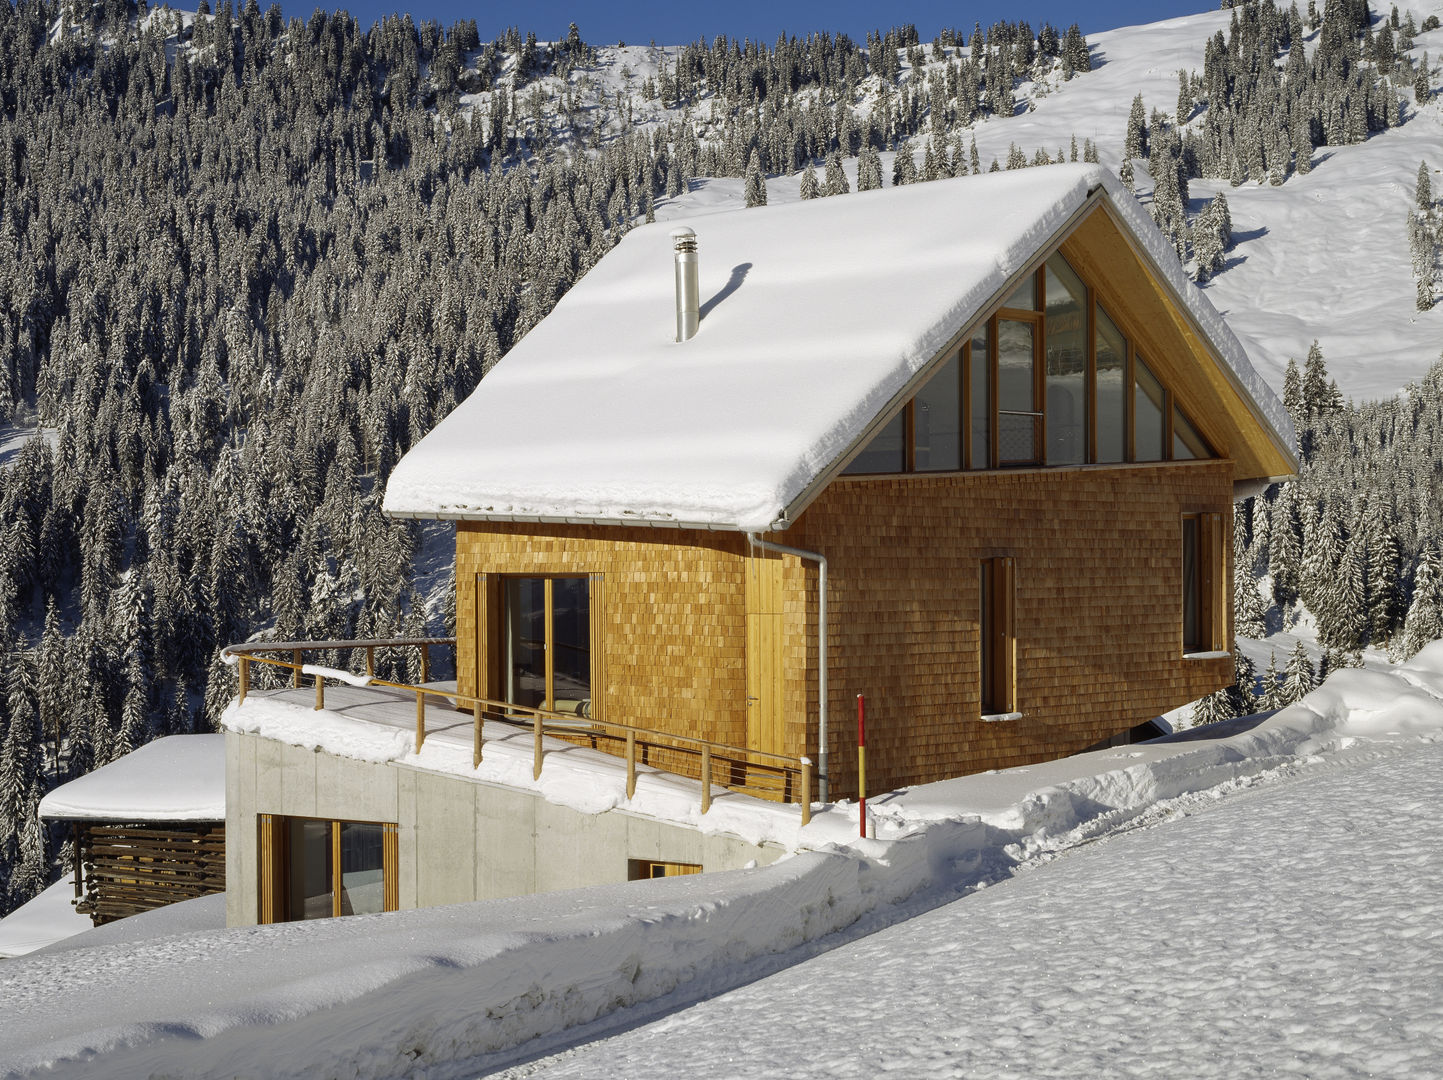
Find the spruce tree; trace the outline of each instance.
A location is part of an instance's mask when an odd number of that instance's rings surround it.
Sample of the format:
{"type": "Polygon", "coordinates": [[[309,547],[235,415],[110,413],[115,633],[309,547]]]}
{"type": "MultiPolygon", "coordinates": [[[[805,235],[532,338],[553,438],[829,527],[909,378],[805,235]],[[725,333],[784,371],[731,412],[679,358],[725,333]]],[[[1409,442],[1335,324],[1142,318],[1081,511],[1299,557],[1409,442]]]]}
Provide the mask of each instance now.
{"type": "Polygon", "coordinates": [[[1231,707],[1229,688],[1224,688],[1204,696],[1195,703],[1191,714],[1192,726],[1197,727],[1224,721],[1234,717],[1231,707]]]}
{"type": "Polygon", "coordinates": [[[1295,646],[1286,666],[1281,696],[1285,704],[1292,704],[1300,700],[1317,686],[1314,669],[1303,644],[1300,640],[1295,646]]]}
{"type": "Polygon", "coordinates": [[[761,169],[759,152],[753,148],[747,165],[745,177],[745,203],[747,207],[765,206],[767,202],[767,194],[765,177],[761,169]]]}
{"type": "Polygon", "coordinates": [[[1443,559],[1436,540],[1429,543],[1420,556],[1415,571],[1412,598],[1403,626],[1401,651],[1405,658],[1411,657],[1432,641],[1443,639],[1443,559]]]}
{"type": "Polygon", "coordinates": [[[814,168],[810,160],[802,174],[799,186],[799,197],[803,200],[809,200],[821,197],[820,185],[814,168]]]}
{"type": "Polygon", "coordinates": [[[1267,667],[1262,677],[1262,691],[1259,697],[1258,703],[1261,710],[1270,712],[1286,707],[1289,703],[1285,698],[1284,684],[1277,668],[1276,652],[1271,650],[1267,667]]]}
{"type": "Polygon", "coordinates": [[[1123,154],[1126,159],[1147,157],[1148,152],[1148,133],[1146,125],[1146,111],[1140,91],[1133,100],[1126,127],[1123,154]]]}
{"type": "Polygon", "coordinates": [[[825,163],[825,170],[822,190],[823,196],[831,196],[849,193],[850,185],[846,177],[839,152],[834,150],[827,155],[825,163]]]}

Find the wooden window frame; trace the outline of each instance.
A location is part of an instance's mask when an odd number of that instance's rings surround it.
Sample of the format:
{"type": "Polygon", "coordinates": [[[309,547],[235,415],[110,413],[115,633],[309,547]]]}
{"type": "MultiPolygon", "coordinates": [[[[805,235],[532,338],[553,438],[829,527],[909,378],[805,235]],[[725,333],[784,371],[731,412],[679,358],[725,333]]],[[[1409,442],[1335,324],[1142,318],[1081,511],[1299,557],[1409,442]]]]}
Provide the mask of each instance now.
{"type": "Polygon", "coordinates": [[[1016,614],[1015,560],[1008,555],[982,559],[979,568],[979,712],[983,718],[1011,717],[1017,715],[1016,614]]]}
{"type": "MultiPolygon", "coordinates": [[[[1168,383],[1139,352],[1137,331],[1112,296],[1103,292],[1058,249],[1049,253],[1033,270],[1036,311],[1002,307],[993,310],[984,321],[974,324],[955,353],[948,356],[959,361],[961,464],[959,471],[1080,467],[1076,464],[1051,466],[1046,465],[1047,437],[1046,392],[1046,265],[1055,256],[1067,263],[1084,287],[1086,298],[1085,466],[1137,464],[1135,427],[1136,364],[1145,363],[1163,390],[1163,454],[1156,462],[1175,461],[1173,410],[1181,412],[1209,452],[1199,460],[1217,460],[1219,454],[1189,411],[1181,406],[1168,383]],[[1001,463],[999,449],[999,418],[1003,413],[998,403],[999,325],[1001,321],[1027,322],[1033,327],[1033,401],[1037,405],[1032,458],[1001,463]],[[1122,336],[1125,350],[1124,433],[1123,462],[1097,462],[1098,419],[1096,338],[1099,306],[1122,336]],[[989,403],[988,462],[974,461],[972,431],[972,369],[979,362],[986,363],[989,403]],[[973,348],[973,338],[984,327],[987,334],[987,356],[978,358],[973,348]]],[[[903,428],[903,473],[841,471],[844,476],[917,475],[915,437],[915,392],[900,410],[903,428]]],[[[928,475],[947,475],[947,470],[925,470],[928,475]]]]}
{"type": "Polygon", "coordinates": [[[628,881],[649,880],[659,878],[699,874],[703,872],[702,864],[671,862],[661,860],[632,858],[628,860],[628,881]]]}
{"type": "Polygon", "coordinates": [[[289,909],[289,877],[291,870],[289,828],[292,821],[319,821],[328,823],[331,849],[331,877],[332,917],[341,917],[342,898],[340,840],[341,826],[348,824],[379,825],[382,829],[382,910],[386,912],[399,910],[399,836],[397,823],[292,815],[258,814],[259,920],[261,924],[300,921],[289,909]]]}
{"type": "Polygon", "coordinates": [[[1224,515],[1218,511],[1182,514],[1179,551],[1182,570],[1182,590],[1179,629],[1182,655],[1187,656],[1227,651],[1229,647],[1227,572],[1224,515]],[[1187,641],[1186,610],[1190,594],[1197,613],[1196,641],[1187,641]],[[1187,534],[1190,529],[1195,531],[1196,565],[1191,576],[1187,574],[1186,554],[1187,534]]]}
{"type": "Polygon", "coordinates": [[[477,631],[476,653],[478,696],[498,702],[506,701],[505,645],[507,638],[505,585],[508,580],[527,578],[544,580],[545,627],[545,699],[540,707],[549,711],[555,703],[553,654],[553,581],[560,579],[586,579],[588,592],[590,688],[591,700],[589,719],[600,720],[604,715],[604,614],[605,574],[598,573],[564,572],[484,573],[476,575],[477,631]]]}

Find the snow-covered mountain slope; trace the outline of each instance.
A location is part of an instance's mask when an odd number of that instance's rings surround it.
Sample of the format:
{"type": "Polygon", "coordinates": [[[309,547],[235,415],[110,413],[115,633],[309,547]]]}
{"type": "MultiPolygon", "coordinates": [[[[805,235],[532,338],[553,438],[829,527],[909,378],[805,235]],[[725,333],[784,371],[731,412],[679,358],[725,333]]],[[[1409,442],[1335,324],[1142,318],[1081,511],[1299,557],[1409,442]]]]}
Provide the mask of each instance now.
{"type": "MultiPolygon", "coordinates": [[[[1428,54],[1434,88],[1430,102],[1418,106],[1404,86],[1395,88],[1405,100],[1401,124],[1355,144],[1317,148],[1310,174],[1290,176],[1282,187],[1247,182],[1234,188],[1225,181],[1198,179],[1190,184],[1190,211],[1196,213],[1218,190],[1227,193],[1237,245],[1228,254],[1226,269],[1205,285],[1213,302],[1227,317],[1263,375],[1279,390],[1288,358],[1302,359],[1316,338],[1344,396],[1362,400],[1390,396],[1421,376],[1443,350],[1443,306],[1417,312],[1406,226],[1420,160],[1428,163],[1436,191],[1443,187],[1443,107],[1437,87],[1437,59],[1443,56],[1443,28],[1417,34],[1411,56],[1419,62],[1428,54]]],[[[1141,94],[1148,112],[1176,113],[1179,71],[1202,73],[1205,44],[1218,30],[1227,35],[1232,12],[1223,10],[1106,32],[1089,38],[1093,69],[1065,82],[1056,74],[1042,85],[1025,81],[1017,88],[1018,113],[1011,117],[991,117],[959,132],[965,146],[975,139],[983,170],[995,160],[1004,164],[1014,143],[1031,160],[1039,149],[1053,158],[1090,138],[1103,164],[1119,170],[1128,113],[1135,95],[1141,94]]],[[[618,95],[632,94],[631,124],[642,129],[680,114],[638,94],[641,86],[675,60],[675,48],[635,47],[598,49],[596,66],[570,76],[571,93],[589,101],[593,120],[619,123],[618,95]]],[[[702,178],[680,197],[657,201],[656,216],[662,220],[744,204],[742,179],[702,178]]],[[[772,202],[797,200],[800,174],[768,177],[768,198],[772,202]]],[[[852,111],[865,117],[878,88],[873,75],[860,84],[852,111]]],[[[1443,13],[1440,0],[1398,7],[1421,27],[1428,16],[1443,13]]],[[[1138,198],[1150,201],[1152,183],[1137,162],[1138,198]]],[[[708,115],[712,102],[705,99],[690,110],[693,122],[708,115]]],[[[882,154],[884,183],[890,183],[893,154],[882,154]]],[[[483,109],[491,96],[482,93],[462,100],[483,109]]],[[[920,163],[926,131],[910,143],[920,163]]],[[[855,190],[856,158],[843,162],[855,190]]],[[[542,80],[549,94],[560,93],[556,80],[542,80]]],[[[1306,34],[1307,48],[1316,48],[1319,31],[1306,34]]],[[[1198,109],[1189,124],[1200,130],[1203,113],[1198,109]]]]}

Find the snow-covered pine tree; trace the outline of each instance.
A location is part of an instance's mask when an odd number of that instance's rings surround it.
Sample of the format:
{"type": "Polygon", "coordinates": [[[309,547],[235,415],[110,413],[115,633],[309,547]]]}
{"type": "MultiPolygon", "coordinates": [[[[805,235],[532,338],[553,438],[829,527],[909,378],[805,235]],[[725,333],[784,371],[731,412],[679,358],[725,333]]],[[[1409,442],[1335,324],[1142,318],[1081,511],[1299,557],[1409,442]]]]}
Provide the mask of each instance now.
{"type": "Polygon", "coordinates": [[[858,170],[857,191],[878,189],[883,186],[882,163],[877,149],[869,143],[863,146],[858,161],[858,170]]]}
{"type": "Polygon", "coordinates": [[[1231,706],[1229,688],[1223,688],[1207,695],[1195,702],[1191,714],[1192,726],[1197,727],[1232,719],[1234,715],[1231,706]]]}
{"type": "Polygon", "coordinates": [[[745,177],[745,206],[750,207],[765,206],[767,202],[767,194],[765,177],[761,170],[760,159],[758,150],[753,149],[748,160],[745,177]]]}
{"type": "Polygon", "coordinates": [[[1302,561],[1301,533],[1291,484],[1283,484],[1269,511],[1269,550],[1268,573],[1272,580],[1274,601],[1286,616],[1287,608],[1298,599],[1300,584],[1302,561]]]}
{"type": "Polygon", "coordinates": [[[845,174],[838,151],[834,150],[826,156],[824,178],[822,192],[824,196],[830,196],[848,193],[851,188],[845,174]]]}
{"type": "Polygon", "coordinates": [[[1232,685],[1226,691],[1229,697],[1229,710],[1233,716],[1248,716],[1256,712],[1258,707],[1256,666],[1241,650],[1234,650],[1234,679],[1232,685]]]}
{"type": "MultiPolygon", "coordinates": [[[[819,181],[812,163],[808,161],[800,179],[799,188],[799,197],[803,200],[810,200],[820,197],[821,193],[819,181]]],[[[860,175],[859,176],[859,187],[861,186],[860,175]]]]}
{"type": "Polygon", "coordinates": [[[1285,704],[1292,704],[1300,700],[1317,686],[1314,669],[1301,640],[1295,646],[1286,665],[1281,696],[1285,704]]]}
{"type": "Polygon", "coordinates": [[[1443,561],[1438,542],[1434,540],[1426,545],[1419,557],[1415,572],[1412,596],[1402,631],[1401,653],[1405,658],[1413,656],[1426,645],[1435,640],[1443,639],[1443,561]]]}
{"type": "Polygon", "coordinates": [[[1260,711],[1274,711],[1285,707],[1289,703],[1285,698],[1284,684],[1277,667],[1276,652],[1271,650],[1267,667],[1262,677],[1262,691],[1258,699],[1258,707],[1260,711]]]}
{"type": "Polygon", "coordinates": [[[1145,106],[1140,91],[1133,100],[1126,126],[1123,153],[1124,158],[1142,158],[1148,155],[1148,136],[1145,106]]]}

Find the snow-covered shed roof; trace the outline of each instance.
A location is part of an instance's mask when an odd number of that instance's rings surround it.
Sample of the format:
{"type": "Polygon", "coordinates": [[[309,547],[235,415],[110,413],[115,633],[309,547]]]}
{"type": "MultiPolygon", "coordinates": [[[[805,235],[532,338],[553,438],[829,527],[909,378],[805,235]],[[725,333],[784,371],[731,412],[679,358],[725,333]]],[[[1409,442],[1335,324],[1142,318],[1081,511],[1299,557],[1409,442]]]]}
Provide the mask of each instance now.
{"type": "Polygon", "coordinates": [[[162,737],[92,772],[51,790],[40,802],[39,815],[47,819],[124,822],[197,821],[222,821],[225,817],[225,751],[223,734],[206,734],[162,737]]]}
{"type": "Polygon", "coordinates": [[[1263,453],[1240,456],[1237,479],[1292,473],[1292,429],[1286,414],[1218,313],[1184,274],[1144,210],[1108,171],[1093,165],[1059,165],[885,189],[780,206],[755,208],[635,228],[485,377],[478,389],[402,459],[391,476],[383,507],[393,515],[458,519],[596,521],[768,530],[794,519],[886,410],[897,406],[920,372],[1011,291],[1017,280],[1103,206],[1157,293],[1189,350],[1201,348],[1214,368],[1206,391],[1222,396],[1197,412],[1227,412],[1263,453]],[[698,234],[702,322],[694,339],[676,343],[672,227],[685,224],[698,234]]]}

